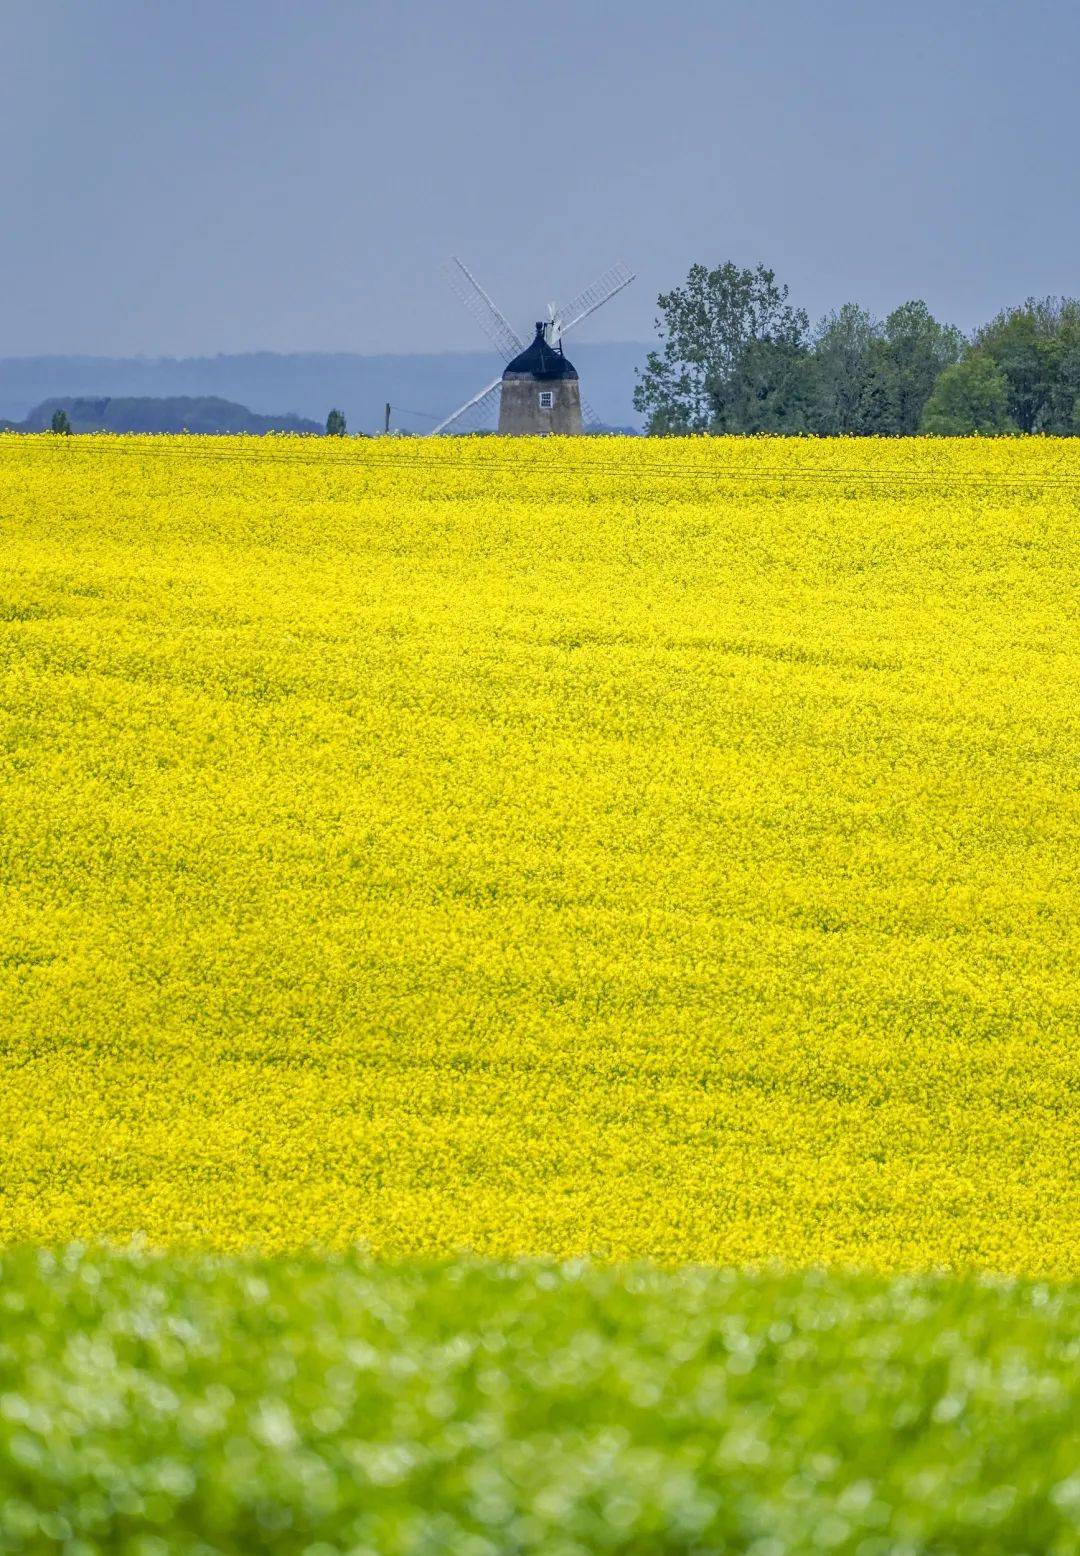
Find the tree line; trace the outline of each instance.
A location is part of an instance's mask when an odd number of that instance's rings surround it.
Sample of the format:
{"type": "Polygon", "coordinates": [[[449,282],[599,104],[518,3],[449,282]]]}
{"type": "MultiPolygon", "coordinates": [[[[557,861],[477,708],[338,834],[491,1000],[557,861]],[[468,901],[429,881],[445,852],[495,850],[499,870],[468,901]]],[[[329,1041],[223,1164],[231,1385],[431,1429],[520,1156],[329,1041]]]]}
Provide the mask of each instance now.
{"type": "Polygon", "coordinates": [[[652,435],[697,433],[867,435],[1048,433],[1080,436],[1080,300],[1049,298],[1007,309],[967,338],[957,327],[936,320],[922,300],[905,302],[879,322],[858,304],[848,303],[811,327],[807,312],[790,304],[789,291],[765,265],[745,270],[729,262],[712,269],[694,264],[684,284],[658,297],[660,348],[649,355],[635,387],[634,402],[652,435]]]}

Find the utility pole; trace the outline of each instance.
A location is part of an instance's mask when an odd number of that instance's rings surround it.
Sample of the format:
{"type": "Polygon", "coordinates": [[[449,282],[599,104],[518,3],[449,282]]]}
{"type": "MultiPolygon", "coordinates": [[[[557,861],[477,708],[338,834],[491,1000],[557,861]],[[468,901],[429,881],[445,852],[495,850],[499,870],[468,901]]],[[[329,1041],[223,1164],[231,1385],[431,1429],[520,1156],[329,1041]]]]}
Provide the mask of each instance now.
{"type": "Polygon", "coordinates": [[[384,435],[389,435],[390,428],[391,406],[387,401],[384,408],[384,435]]]}

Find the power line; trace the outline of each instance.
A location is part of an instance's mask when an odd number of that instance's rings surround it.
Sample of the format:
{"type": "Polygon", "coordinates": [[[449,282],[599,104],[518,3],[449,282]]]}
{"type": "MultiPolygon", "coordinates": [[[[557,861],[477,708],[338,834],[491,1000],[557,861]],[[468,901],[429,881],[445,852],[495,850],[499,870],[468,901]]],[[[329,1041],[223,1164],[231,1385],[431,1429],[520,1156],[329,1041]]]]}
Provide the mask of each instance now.
{"type": "MultiPolygon", "coordinates": [[[[199,462],[255,463],[268,467],[284,464],[320,465],[327,470],[342,466],[374,473],[399,468],[452,471],[461,475],[481,475],[497,468],[518,474],[604,476],[641,483],[656,478],[694,482],[727,481],[749,483],[760,482],[922,486],[953,485],[1010,489],[1034,486],[1069,489],[1080,486],[1080,478],[1042,473],[1024,473],[1010,476],[978,475],[962,471],[915,471],[901,467],[867,468],[847,466],[818,470],[771,465],[748,468],[697,467],[663,461],[616,462],[599,458],[567,461],[502,456],[486,442],[470,445],[479,454],[475,462],[436,452],[426,444],[423,454],[407,444],[390,445],[378,440],[376,454],[363,444],[336,448],[331,455],[325,447],[308,454],[265,446],[258,450],[204,449],[196,457],[199,462]]],[[[142,453],[154,459],[190,459],[190,451],[171,446],[162,439],[151,444],[121,441],[92,447],[72,439],[34,442],[32,453],[89,456],[107,454],[133,458],[142,453]]],[[[1067,449],[1050,469],[1062,464],[1067,449]]]]}

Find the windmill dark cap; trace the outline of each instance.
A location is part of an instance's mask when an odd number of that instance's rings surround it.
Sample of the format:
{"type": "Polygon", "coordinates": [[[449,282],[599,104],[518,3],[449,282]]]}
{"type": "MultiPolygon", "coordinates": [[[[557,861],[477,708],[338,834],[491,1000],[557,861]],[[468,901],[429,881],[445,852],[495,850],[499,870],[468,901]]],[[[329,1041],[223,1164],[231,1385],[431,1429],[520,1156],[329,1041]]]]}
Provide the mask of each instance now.
{"type": "Polygon", "coordinates": [[[536,334],[530,345],[509,363],[503,374],[503,378],[530,378],[542,380],[578,379],[579,374],[560,349],[554,350],[546,340],[544,321],[537,321],[536,334]]]}

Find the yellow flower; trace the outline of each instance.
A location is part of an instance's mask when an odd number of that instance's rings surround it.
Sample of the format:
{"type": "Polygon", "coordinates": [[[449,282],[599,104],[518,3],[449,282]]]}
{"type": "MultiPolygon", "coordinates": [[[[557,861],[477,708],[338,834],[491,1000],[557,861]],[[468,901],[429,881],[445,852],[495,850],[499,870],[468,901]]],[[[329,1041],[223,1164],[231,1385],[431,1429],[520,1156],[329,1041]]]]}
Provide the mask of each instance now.
{"type": "Polygon", "coordinates": [[[1079,444],[1049,440],[347,440],[49,437],[0,436],[0,637],[3,659],[0,1133],[5,1143],[0,1239],[108,1238],[233,1249],[364,1243],[379,1252],[652,1256],[656,1259],[1078,1274],[1076,980],[1080,919],[1075,778],[1079,444]]]}

